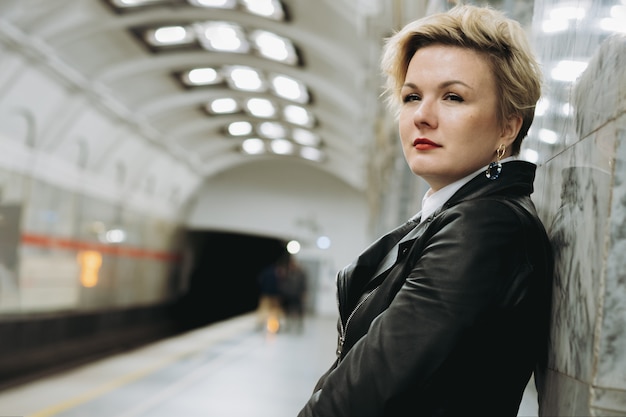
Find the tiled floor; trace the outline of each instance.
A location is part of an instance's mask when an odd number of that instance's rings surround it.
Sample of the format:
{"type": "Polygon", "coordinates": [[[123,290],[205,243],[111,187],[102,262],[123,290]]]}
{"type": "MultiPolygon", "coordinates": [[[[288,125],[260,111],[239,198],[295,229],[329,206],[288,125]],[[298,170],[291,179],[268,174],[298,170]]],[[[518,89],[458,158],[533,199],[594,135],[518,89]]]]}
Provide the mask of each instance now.
{"type": "MultiPolygon", "coordinates": [[[[334,360],[335,338],[335,317],[308,317],[303,333],[285,332],[270,334],[256,330],[254,315],[245,315],[204,328],[139,349],[95,362],[58,375],[0,392],[0,416],[49,417],[263,417],[294,417],[308,398],[317,379],[334,360]]],[[[528,389],[519,416],[536,416],[536,395],[528,389]]]]}

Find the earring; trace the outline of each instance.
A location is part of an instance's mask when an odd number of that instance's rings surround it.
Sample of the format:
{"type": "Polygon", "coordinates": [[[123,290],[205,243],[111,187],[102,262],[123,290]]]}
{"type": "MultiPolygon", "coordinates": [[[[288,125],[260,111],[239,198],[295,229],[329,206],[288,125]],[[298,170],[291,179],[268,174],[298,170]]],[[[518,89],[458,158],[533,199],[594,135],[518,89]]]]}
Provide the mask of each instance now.
{"type": "Polygon", "coordinates": [[[495,162],[491,162],[485,172],[485,174],[488,179],[495,180],[498,178],[502,170],[502,165],[500,161],[505,154],[506,148],[504,144],[500,144],[497,150],[497,159],[495,162]]]}

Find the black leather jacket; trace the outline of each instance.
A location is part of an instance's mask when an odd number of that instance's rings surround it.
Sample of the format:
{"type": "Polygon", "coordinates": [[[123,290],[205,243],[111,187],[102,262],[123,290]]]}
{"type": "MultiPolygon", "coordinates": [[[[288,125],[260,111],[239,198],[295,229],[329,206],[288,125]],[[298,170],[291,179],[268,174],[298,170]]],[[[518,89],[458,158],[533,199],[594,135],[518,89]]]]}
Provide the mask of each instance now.
{"type": "Polygon", "coordinates": [[[485,415],[516,416],[525,387],[545,347],[551,298],[552,256],[547,235],[530,198],[536,165],[521,161],[504,163],[501,177],[493,181],[479,174],[452,196],[444,206],[420,224],[409,222],[376,241],[351,264],[338,273],[339,337],[337,361],[319,381],[311,398],[301,411],[298,417],[347,416],[485,415]]]}

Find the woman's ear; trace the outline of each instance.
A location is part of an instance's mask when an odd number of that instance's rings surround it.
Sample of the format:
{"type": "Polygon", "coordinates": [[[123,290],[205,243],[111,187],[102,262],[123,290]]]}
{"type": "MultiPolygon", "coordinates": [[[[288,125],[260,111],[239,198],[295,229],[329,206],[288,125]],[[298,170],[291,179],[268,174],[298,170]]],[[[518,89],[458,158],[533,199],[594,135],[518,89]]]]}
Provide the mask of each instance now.
{"type": "Polygon", "coordinates": [[[522,117],[519,115],[511,115],[505,122],[503,127],[502,136],[502,142],[506,144],[507,148],[514,142],[521,128],[523,121],[522,117]]]}

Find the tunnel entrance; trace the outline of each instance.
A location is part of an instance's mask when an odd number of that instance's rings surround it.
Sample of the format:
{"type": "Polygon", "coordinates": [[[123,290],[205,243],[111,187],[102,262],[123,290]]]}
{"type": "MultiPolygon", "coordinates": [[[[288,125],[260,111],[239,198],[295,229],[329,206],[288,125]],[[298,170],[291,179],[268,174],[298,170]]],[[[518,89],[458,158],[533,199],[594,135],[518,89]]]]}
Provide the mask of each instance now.
{"type": "Polygon", "coordinates": [[[175,318],[182,330],[191,329],[255,310],[258,304],[259,294],[257,278],[261,270],[286,253],[285,241],[275,238],[217,231],[187,231],[186,236],[187,252],[185,256],[186,264],[181,274],[184,288],[184,294],[175,305],[175,318]]]}

